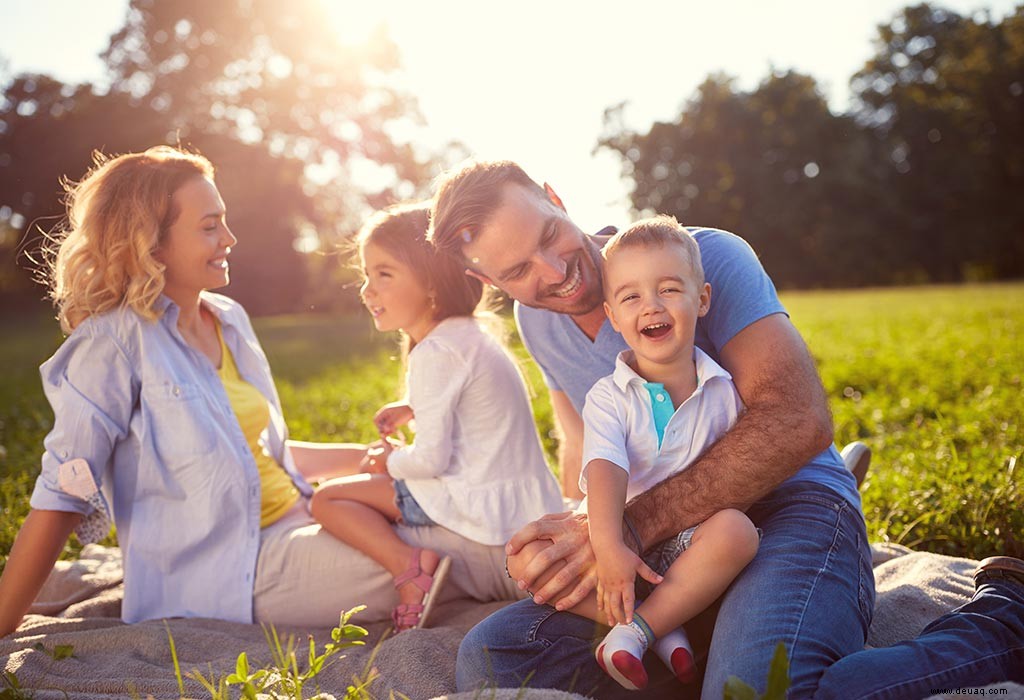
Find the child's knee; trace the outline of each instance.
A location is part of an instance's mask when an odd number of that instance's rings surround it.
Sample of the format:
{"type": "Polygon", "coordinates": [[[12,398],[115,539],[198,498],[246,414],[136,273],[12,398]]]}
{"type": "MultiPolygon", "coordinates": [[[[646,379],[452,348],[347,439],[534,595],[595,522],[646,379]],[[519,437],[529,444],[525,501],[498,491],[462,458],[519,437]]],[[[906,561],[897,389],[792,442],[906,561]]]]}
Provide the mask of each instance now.
{"type": "Polygon", "coordinates": [[[716,513],[701,525],[697,532],[710,525],[706,534],[713,534],[716,540],[729,548],[737,558],[749,561],[753,559],[756,554],[759,544],[759,535],[757,529],[744,513],[735,509],[726,509],[716,513]]]}
{"type": "Polygon", "coordinates": [[[506,569],[509,575],[514,581],[524,577],[528,565],[533,559],[538,554],[551,543],[535,540],[525,545],[516,553],[506,557],[506,569]]]}
{"type": "Polygon", "coordinates": [[[324,510],[329,504],[329,499],[323,490],[317,488],[313,493],[310,499],[309,507],[309,511],[313,518],[319,521],[322,517],[324,510]]]}

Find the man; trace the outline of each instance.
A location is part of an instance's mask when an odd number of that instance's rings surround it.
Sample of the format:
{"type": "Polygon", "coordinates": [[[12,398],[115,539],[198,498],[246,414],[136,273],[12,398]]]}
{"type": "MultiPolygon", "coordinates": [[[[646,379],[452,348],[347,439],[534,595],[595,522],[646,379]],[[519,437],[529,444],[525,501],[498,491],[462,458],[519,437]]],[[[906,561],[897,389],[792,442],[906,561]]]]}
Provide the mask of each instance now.
{"type": "MultiPolygon", "coordinates": [[[[710,312],[698,324],[696,344],[730,372],[747,409],[734,427],[690,467],[628,504],[623,531],[639,552],[725,508],[744,509],[764,534],[758,554],[721,601],[703,682],[709,697],[717,697],[731,674],[762,689],[775,646],[782,641],[790,658],[791,695],[800,697],[827,690],[826,671],[840,659],[862,649],[873,609],[874,591],[869,549],[856,484],[832,444],[832,427],[825,394],[809,354],[752,250],[737,236],[713,229],[694,229],[713,296],[710,312]]],[[[573,224],[553,190],[537,185],[514,162],[473,163],[443,177],[434,200],[431,237],[435,244],[466,261],[467,272],[503,290],[516,300],[516,318],[524,343],[545,374],[562,440],[560,459],[564,486],[575,485],[581,465],[582,424],[580,414],[586,393],[598,378],[610,374],[624,342],[611,328],[602,309],[601,237],[589,237],[573,224]]],[[[592,658],[593,622],[562,611],[578,603],[594,586],[594,561],[584,515],[566,513],[547,517],[524,528],[508,544],[510,554],[536,538],[553,542],[532,561],[520,586],[535,590],[534,601],[523,601],[496,613],[469,632],[460,650],[456,679],[461,691],[481,685],[556,687],[612,698],[622,689],[605,679],[592,658]]],[[[911,650],[910,661],[926,663],[916,680],[929,691],[929,670],[955,666],[961,658],[936,656],[934,647],[911,650]]],[[[999,581],[1000,597],[1010,588],[1006,607],[1022,619],[1024,588],[999,581]]],[[[1000,558],[981,574],[982,582],[1018,566],[1024,573],[1024,562],[1000,558]]],[[[1002,680],[1002,667],[991,664],[984,669],[996,680],[1002,680]]],[[[866,684],[881,674],[846,674],[866,684]]],[[[988,626],[981,621],[977,637],[989,640],[988,626]]],[[[668,696],[679,696],[677,686],[664,689],[668,696]]]]}

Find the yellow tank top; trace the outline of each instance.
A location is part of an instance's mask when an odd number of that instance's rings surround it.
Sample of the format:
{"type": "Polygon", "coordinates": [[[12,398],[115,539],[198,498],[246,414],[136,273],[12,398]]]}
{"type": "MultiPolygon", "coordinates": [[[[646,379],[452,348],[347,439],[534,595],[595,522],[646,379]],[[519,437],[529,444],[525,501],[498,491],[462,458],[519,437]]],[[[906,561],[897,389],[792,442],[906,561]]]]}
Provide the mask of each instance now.
{"type": "Polygon", "coordinates": [[[285,514],[298,499],[300,494],[287,473],[265,450],[260,442],[260,436],[269,424],[270,413],[267,401],[257,389],[241,377],[230,351],[225,343],[218,322],[217,330],[222,352],[221,367],[218,371],[231,405],[258,467],[261,485],[261,528],[272,524],[285,514]]]}

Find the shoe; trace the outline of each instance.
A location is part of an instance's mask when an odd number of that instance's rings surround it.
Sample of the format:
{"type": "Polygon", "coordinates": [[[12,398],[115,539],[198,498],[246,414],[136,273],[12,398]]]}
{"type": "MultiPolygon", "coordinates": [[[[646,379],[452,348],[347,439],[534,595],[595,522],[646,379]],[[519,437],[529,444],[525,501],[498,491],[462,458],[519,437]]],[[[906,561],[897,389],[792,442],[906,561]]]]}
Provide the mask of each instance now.
{"type": "Polygon", "coordinates": [[[425,626],[438,594],[448,574],[451,564],[451,557],[447,555],[440,559],[433,574],[424,573],[420,565],[422,548],[414,548],[408,569],[393,580],[396,589],[410,583],[425,593],[420,603],[400,604],[391,612],[395,634],[411,629],[418,629],[425,626]]]}
{"type": "Polygon", "coordinates": [[[595,652],[597,663],[604,672],[625,688],[629,690],[641,690],[647,687],[648,677],[642,660],[649,642],[645,632],[635,620],[629,624],[617,624],[611,629],[597,648],[595,652]]]}
{"type": "Polygon", "coordinates": [[[986,580],[994,578],[1013,581],[1020,585],[1024,586],[1024,560],[1006,556],[993,556],[982,560],[973,574],[976,588],[981,586],[986,580]]]}
{"type": "Polygon", "coordinates": [[[857,440],[846,445],[840,453],[846,467],[855,477],[858,488],[861,485],[865,478],[869,468],[871,456],[871,449],[864,443],[857,440]]]}
{"type": "Polygon", "coordinates": [[[602,670],[627,690],[644,690],[648,683],[648,676],[641,660],[624,650],[617,650],[608,655],[607,644],[602,643],[596,650],[596,660],[602,670]]]}

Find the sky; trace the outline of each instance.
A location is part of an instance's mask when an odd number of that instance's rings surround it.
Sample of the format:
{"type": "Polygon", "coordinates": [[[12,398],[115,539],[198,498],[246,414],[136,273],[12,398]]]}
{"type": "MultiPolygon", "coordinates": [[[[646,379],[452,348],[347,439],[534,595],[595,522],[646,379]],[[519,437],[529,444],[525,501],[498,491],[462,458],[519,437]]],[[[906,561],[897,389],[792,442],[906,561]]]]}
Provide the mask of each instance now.
{"type": "MultiPolygon", "coordinates": [[[[457,139],[479,158],[508,158],[519,162],[535,180],[549,182],[558,191],[575,221],[587,230],[628,221],[628,184],[620,178],[619,158],[611,152],[593,152],[602,131],[603,110],[625,101],[627,126],[644,131],[655,121],[672,121],[706,76],[719,72],[734,76],[743,90],[753,88],[773,70],[793,69],[815,76],[834,112],[849,108],[848,79],[871,57],[878,24],[888,23],[908,2],[869,0],[842,2],[815,0],[718,0],[714,2],[634,0],[616,3],[539,0],[497,3],[474,0],[379,0],[375,3],[326,0],[342,40],[359,41],[383,22],[400,50],[404,87],[417,98],[427,126],[419,136],[429,148],[457,139]]],[[[97,56],[124,21],[127,0],[0,0],[1,55],[9,75],[24,71],[46,72],[66,82],[103,80],[103,65],[97,56]]],[[[934,4],[965,14],[988,11],[996,21],[1013,10],[1013,0],[947,0],[934,4]]]]}

